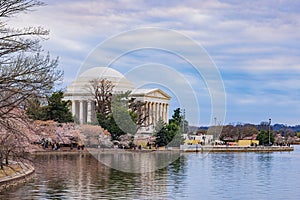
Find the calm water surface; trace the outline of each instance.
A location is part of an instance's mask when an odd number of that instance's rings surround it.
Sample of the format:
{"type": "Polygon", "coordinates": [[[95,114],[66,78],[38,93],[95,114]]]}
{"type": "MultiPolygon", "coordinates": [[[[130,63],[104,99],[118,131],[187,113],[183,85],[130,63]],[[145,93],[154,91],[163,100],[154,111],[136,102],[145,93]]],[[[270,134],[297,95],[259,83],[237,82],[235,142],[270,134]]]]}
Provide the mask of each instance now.
{"type": "Polygon", "coordinates": [[[253,153],[222,153],[208,154],[204,159],[202,154],[183,154],[179,159],[172,163],[167,167],[151,173],[138,174],[130,173],[126,173],[107,167],[88,154],[76,155],[41,155],[36,157],[36,173],[34,179],[30,182],[15,189],[0,195],[0,199],[116,199],[227,199],[300,199],[300,146],[295,146],[295,152],[253,153]]]}

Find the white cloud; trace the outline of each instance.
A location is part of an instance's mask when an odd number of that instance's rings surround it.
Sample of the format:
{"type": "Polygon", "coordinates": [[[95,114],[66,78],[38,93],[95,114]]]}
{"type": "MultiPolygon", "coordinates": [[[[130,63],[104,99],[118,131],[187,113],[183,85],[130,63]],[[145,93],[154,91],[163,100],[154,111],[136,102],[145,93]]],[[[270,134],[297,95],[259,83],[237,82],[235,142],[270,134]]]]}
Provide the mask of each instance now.
{"type": "MultiPolygon", "coordinates": [[[[300,19],[299,4],[295,1],[246,1],[235,2],[214,0],[210,1],[173,1],[163,2],[121,0],[117,1],[99,1],[95,0],[85,1],[53,1],[47,0],[48,6],[43,7],[32,13],[21,15],[10,23],[19,27],[41,25],[51,30],[50,39],[44,43],[45,49],[61,57],[62,68],[66,68],[66,81],[74,77],[74,71],[78,70],[88,53],[97,45],[113,35],[123,31],[127,31],[135,28],[156,26],[162,28],[173,29],[185,34],[204,46],[221,70],[229,96],[228,106],[239,108],[244,105],[251,105],[255,111],[257,104],[274,104],[286,101],[290,102],[285,106],[285,110],[290,106],[298,107],[297,97],[299,81],[295,77],[300,74],[300,54],[299,50],[300,40],[300,19]],[[254,93],[258,94],[260,99],[250,97],[254,93]],[[235,74],[242,74],[241,79],[236,77],[235,74]],[[285,78],[280,80],[280,73],[285,78]],[[274,90],[268,92],[267,87],[274,90]],[[265,95],[271,98],[261,98],[265,95]],[[288,94],[290,98],[283,98],[288,94]],[[278,101],[273,101],[274,97],[278,101]]],[[[139,57],[133,58],[129,56],[122,58],[124,70],[152,59],[156,62],[171,65],[173,60],[177,64],[185,62],[165,56],[152,57],[139,57]]],[[[166,47],[178,46],[184,52],[189,54],[188,58],[201,60],[202,58],[191,54],[195,51],[172,37],[165,37],[164,41],[157,42],[166,47]]],[[[102,62],[115,53],[106,51],[98,55],[102,62]]],[[[120,43],[119,50],[129,46],[131,41],[124,38],[120,43]]],[[[187,77],[193,84],[197,84],[197,78],[187,72],[187,77]]],[[[145,35],[136,35],[136,42],[144,40],[145,35]]]]}

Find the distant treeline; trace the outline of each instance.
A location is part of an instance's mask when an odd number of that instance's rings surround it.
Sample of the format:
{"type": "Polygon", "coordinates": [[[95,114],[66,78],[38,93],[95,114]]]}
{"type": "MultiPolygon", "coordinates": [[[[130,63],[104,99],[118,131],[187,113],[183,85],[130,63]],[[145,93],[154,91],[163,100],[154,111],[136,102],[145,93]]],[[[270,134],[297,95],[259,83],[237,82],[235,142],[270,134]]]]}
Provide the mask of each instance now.
{"type": "MultiPolygon", "coordinates": [[[[269,131],[269,127],[271,132],[274,136],[279,135],[280,135],[284,137],[292,137],[297,136],[297,132],[299,137],[300,136],[299,131],[300,133],[300,125],[293,126],[289,126],[282,124],[280,124],[270,125],[270,127],[268,122],[262,122],[258,125],[246,123],[248,124],[244,124],[240,123],[235,124],[231,124],[222,126],[222,131],[220,135],[219,136],[220,139],[228,140],[232,140],[245,139],[245,138],[250,139],[252,136],[255,140],[255,136],[261,131],[269,131]]],[[[196,127],[190,127],[189,131],[191,132],[189,133],[203,134],[207,134],[207,132],[209,128],[208,126],[202,126],[198,128],[196,127]]],[[[211,127],[212,129],[215,127],[211,127]]]]}
{"type": "Polygon", "coordinates": [[[290,126],[289,126],[282,124],[277,124],[273,125],[273,130],[277,131],[282,130],[289,129],[295,132],[300,132],[300,125],[290,126]]]}

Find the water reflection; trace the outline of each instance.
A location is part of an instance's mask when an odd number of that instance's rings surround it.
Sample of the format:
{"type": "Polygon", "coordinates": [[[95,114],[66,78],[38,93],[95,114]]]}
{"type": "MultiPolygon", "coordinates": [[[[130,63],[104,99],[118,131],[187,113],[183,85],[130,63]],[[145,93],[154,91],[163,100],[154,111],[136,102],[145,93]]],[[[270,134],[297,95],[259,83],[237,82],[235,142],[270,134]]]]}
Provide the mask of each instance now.
{"type": "Polygon", "coordinates": [[[76,155],[42,155],[36,156],[36,173],[34,181],[21,187],[14,192],[0,195],[0,199],[5,196],[6,199],[108,199],[123,198],[125,197],[131,199],[167,199],[167,174],[168,169],[164,168],[150,173],[134,174],[136,173],[127,173],[110,168],[102,164],[92,156],[89,154],[76,155]]]}
{"type": "Polygon", "coordinates": [[[187,177],[186,178],[187,164],[187,155],[181,155],[178,159],[171,163],[168,168],[168,175],[169,173],[168,184],[173,187],[169,187],[169,194],[168,198],[171,199],[181,198],[185,197],[184,191],[186,186],[184,185],[187,177]]]}
{"type": "MultiPolygon", "coordinates": [[[[48,155],[40,155],[35,157],[36,169],[36,174],[33,181],[14,190],[0,194],[0,199],[96,199],[213,199],[267,199],[271,197],[275,197],[275,199],[299,199],[295,192],[300,189],[299,181],[300,175],[298,168],[300,164],[300,148],[292,152],[261,153],[223,153],[209,154],[204,157],[200,154],[183,154],[167,166],[156,171],[147,173],[128,173],[107,167],[92,156],[84,153],[48,155]]],[[[116,155],[109,154],[106,156],[100,155],[101,159],[106,159],[113,163],[121,158],[130,162],[129,155],[120,154],[116,155]]],[[[146,163],[151,166],[156,161],[145,157],[139,157],[144,159],[142,163],[146,163]]]]}
{"type": "Polygon", "coordinates": [[[107,166],[115,169],[121,171],[129,173],[142,173],[153,172],[159,169],[165,168],[171,163],[178,159],[180,156],[180,151],[159,151],[161,152],[154,151],[150,152],[136,151],[112,150],[106,150],[104,151],[100,149],[94,149],[90,148],[89,153],[102,163],[107,166]]]}

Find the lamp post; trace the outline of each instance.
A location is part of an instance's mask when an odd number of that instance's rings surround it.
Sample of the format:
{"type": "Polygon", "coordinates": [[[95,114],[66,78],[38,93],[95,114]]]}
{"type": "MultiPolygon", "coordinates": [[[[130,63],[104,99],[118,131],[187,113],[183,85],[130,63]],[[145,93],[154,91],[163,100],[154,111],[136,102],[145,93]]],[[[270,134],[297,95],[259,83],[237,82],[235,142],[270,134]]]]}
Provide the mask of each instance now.
{"type": "Polygon", "coordinates": [[[216,125],[217,121],[216,123],[217,118],[215,116],[214,119],[215,124],[214,131],[214,137],[213,135],[214,142],[215,144],[216,137],[216,133],[217,123],[216,125]]]}
{"type": "Polygon", "coordinates": [[[181,120],[182,122],[182,132],[184,135],[185,131],[185,109],[183,109],[182,112],[183,113],[182,116],[181,120]]]}
{"type": "Polygon", "coordinates": [[[268,137],[269,140],[269,146],[271,144],[270,137],[270,131],[271,121],[271,117],[269,120],[269,132],[268,130],[269,134],[268,133],[269,139],[268,137]]]}

